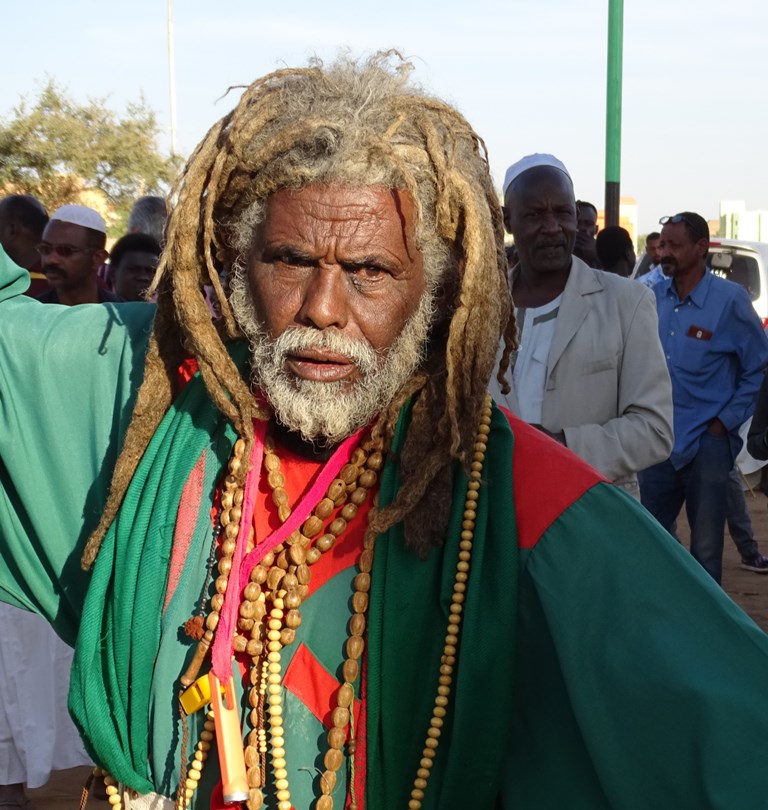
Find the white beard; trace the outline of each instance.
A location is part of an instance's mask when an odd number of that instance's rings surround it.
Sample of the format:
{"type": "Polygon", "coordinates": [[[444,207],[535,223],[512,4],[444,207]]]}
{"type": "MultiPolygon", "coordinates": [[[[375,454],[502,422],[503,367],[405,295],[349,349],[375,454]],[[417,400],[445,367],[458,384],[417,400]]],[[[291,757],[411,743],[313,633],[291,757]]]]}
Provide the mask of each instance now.
{"type": "Polygon", "coordinates": [[[308,441],[324,446],[334,446],[368,423],[389,405],[423,360],[433,312],[433,293],[425,292],[416,311],[409,319],[387,352],[378,354],[367,341],[350,339],[333,326],[323,330],[300,326],[290,327],[275,339],[271,338],[256,316],[248,283],[241,272],[236,272],[232,282],[231,304],[239,324],[250,343],[252,380],[263,391],[279,423],[308,441]],[[321,349],[347,356],[358,369],[359,379],[353,383],[346,381],[325,382],[301,379],[286,370],[286,360],[289,355],[309,348],[321,349]]]}

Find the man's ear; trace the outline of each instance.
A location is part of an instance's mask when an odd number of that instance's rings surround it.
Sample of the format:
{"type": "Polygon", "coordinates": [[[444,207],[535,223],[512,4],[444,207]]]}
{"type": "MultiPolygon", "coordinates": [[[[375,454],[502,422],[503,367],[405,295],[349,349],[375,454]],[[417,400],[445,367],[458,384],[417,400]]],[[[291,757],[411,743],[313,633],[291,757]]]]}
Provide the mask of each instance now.
{"type": "Polygon", "coordinates": [[[510,222],[511,222],[510,209],[506,206],[502,206],[503,221],[504,225],[505,231],[511,235],[512,233],[510,222]]]}
{"type": "Polygon", "coordinates": [[[92,255],[93,259],[93,264],[97,270],[101,265],[105,264],[110,254],[104,249],[103,249],[93,251],[92,255]]]}

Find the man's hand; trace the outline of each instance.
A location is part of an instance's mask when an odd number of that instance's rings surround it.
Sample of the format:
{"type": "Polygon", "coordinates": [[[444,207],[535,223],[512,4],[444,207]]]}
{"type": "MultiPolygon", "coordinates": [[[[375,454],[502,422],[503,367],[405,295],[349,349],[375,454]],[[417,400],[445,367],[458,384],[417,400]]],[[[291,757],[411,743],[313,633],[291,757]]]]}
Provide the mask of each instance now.
{"type": "Polygon", "coordinates": [[[539,424],[532,424],[531,426],[544,433],[555,441],[564,446],[567,446],[565,439],[564,431],[552,432],[548,430],[539,424]]]}
{"type": "Polygon", "coordinates": [[[722,437],[727,435],[728,431],[722,422],[717,418],[713,418],[709,423],[707,428],[707,432],[714,436],[718,437],[722,437]]]}

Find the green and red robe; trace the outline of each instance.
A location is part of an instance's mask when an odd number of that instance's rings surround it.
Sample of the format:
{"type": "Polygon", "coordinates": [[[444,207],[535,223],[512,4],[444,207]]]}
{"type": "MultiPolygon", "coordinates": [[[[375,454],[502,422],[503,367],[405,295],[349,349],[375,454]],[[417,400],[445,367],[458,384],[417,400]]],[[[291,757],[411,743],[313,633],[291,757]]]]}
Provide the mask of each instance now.
{"type": "MultiPolygon", "coordinates": [[[[768,640],[640,506],[541,434],[496,410],[484,479],[454,693],[424,807],[645,810],[651,806],[689,809],[762,810],[766,806],[760,759],[768,741],[768,640]]],[[[70,706],[97,761],[137,790],[173,793],[179,775],[176,683],[193,644],[179,635],[180,624],[195,611],[210,552],[214,493],[233,439],[199,384],[188,386],[157,432],[91,576],[77,571],[82,542],[97,520],[138,384],[152,310],[143,304],[63,308],[23,299],[24,274],[0,258],[0,536],[5,564],[0,571],[0,598],[46,615],[65,639],[78,640],[70,706]]],[[[406,550],[398,527],[378,540],[370,611],[365,692],[366,762],[365,808],[371,810],[406,807],[431,712],[455,566],[458,514],[443,547],[422,563],[406,550]]],[[[302,608],[304,619],[295,643],[285,650],[285,703],[290,785],[296,810],[308,808],[346,634],[358,525],[313,570],[313,593],[302,608]]],[[[381,487],[385,500],[398,486],[394,451],[381,487]]],[[[464,482],[457,472],[455,503],[463,503],[464,482]]],[[[204,771],[210,784],[218,767],[213,756],[204,771]]]]}

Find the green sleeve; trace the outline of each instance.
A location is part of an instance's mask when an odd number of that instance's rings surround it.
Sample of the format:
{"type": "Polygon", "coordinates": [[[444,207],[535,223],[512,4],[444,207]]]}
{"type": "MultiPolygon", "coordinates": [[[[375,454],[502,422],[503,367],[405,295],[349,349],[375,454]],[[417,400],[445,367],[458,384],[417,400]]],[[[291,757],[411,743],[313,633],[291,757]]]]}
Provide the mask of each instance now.
{"type": "Polygon", "coordinates": [[[0,597],[3,601],[43,614],[66,641],[73,643],[88,578],[78,565],[82,546],[97,521],[105,501],[112,472],[140,380],[154,309],[153,304],[87,305],[71,307],[43,304],[22,294],[29,284],[28,273],[12,263],[0,248],[0,541],[4,563],[0,568],[0,597]]]}
{"type": "Polygon", "coordinates": [[[768,740],[768,638],[685,552],[640,506],[608,484],[594,487],[563,513],[527,555],[521,581],[520,651],[514,731],[501,807],[638,810],[660,807],[682,810],[765,810],[766,796],[760,757],[768,740]]]}

